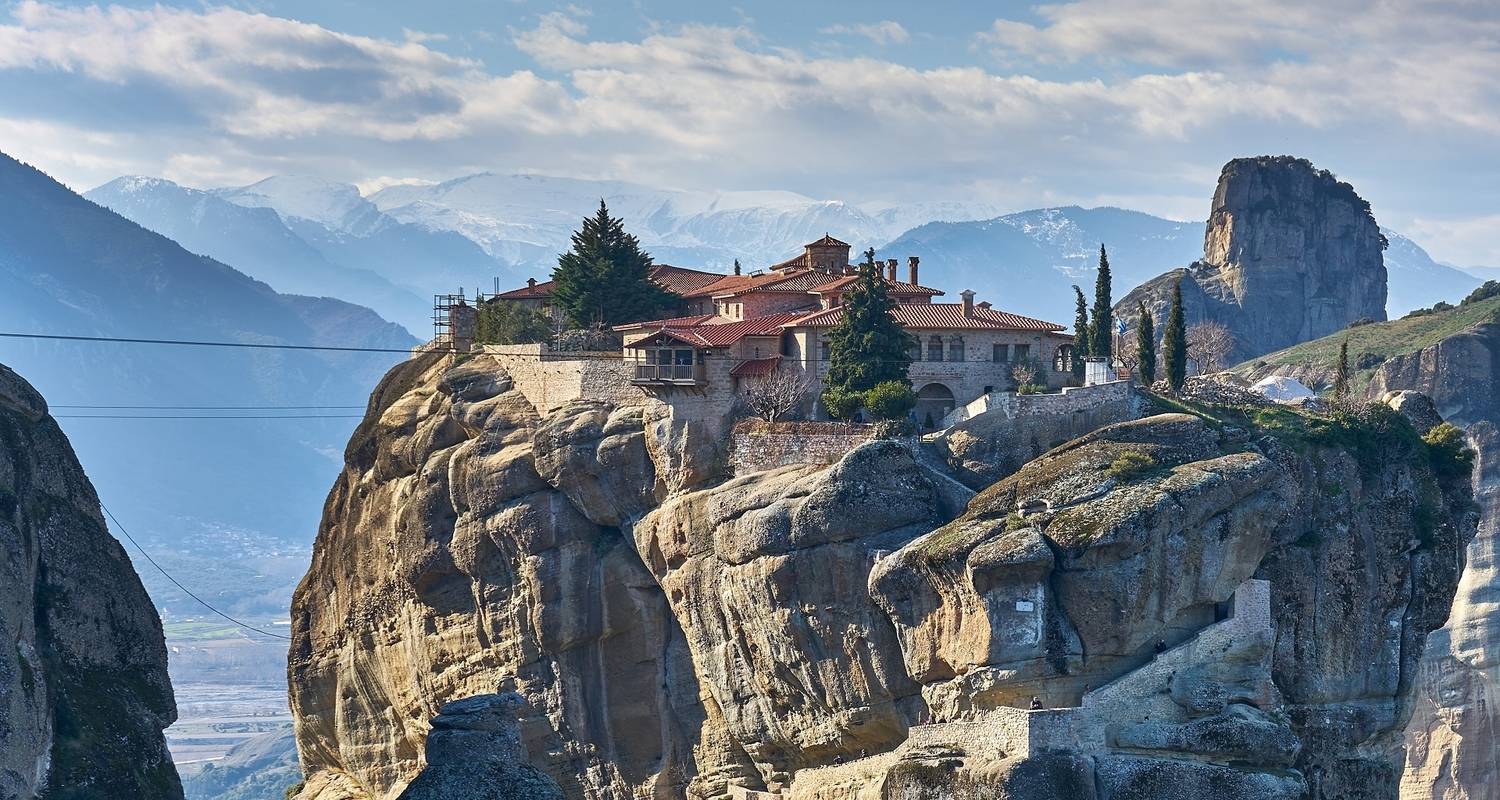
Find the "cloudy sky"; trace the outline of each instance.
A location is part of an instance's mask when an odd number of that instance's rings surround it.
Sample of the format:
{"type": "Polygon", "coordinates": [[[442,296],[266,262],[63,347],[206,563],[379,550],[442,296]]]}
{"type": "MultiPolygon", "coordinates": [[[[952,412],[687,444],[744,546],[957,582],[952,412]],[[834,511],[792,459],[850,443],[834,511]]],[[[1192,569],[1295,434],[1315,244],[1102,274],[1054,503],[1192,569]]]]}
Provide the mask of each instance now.
{"type": "Polygon", "coordinates": [[[0,1],[0,148],[83,190],[122,174],[161,175],[192,186],[235,185],[279,173],[307,174],[375,186],[397,180],[449,178],[482,170],[614,178],[673,188],[793,190],[819,198],[890,200],[980,199],[1014,209],[1066,203],[1123,205],[1181,219],[1203,219],[1218,168],[1230,157],[1268,153],[1303,155],[1354,183],[1385,224],[1417,238],[1438,258],[1462,264],[1500,264],[1500,11],[1491,0],[1101,0],[1035,4],[962,3],[764,1],[734,5],[676,0],[565,4],[528,0],[381,2],[342,0],[90,4],[0,1]]]}

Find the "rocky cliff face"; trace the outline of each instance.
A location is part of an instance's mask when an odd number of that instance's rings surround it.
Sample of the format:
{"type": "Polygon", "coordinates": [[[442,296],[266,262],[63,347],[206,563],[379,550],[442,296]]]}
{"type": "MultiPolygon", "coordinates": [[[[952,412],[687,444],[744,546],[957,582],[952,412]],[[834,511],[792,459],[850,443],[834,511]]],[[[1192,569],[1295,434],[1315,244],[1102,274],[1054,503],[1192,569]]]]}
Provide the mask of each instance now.
{"type": "Polygon", "coordinates": [[[182,790],[161,731],[176,718],[160,621],[123,549],[109,534],[101,517],[98,498],[40,395],[10,369],[0,364],[0,628],[5,633],[0,652],[0,797],[94,798],[107,797],[182,798],[182,790]]]}
{"type": "Polygon", "coordinates": [[[1163,329],[1174,284],[1181,280],[1188,324],[1211,320],[1223,324],[1234,334],[1236,346],[1226,365],[1333,333],[1358,319],[1385,320],[1387,272],[1383,263],[1384,239],[1367,203],[1348,185],[1301,159],[1286,157],[1235,158],[1224,166],[1215,193],[1206,229],[1203,260],[1152,279],[1133,290],[1115,306],[1116,318],[1134,321],[1141,302],[1154,314],[1159,332],[1163,329]]]}
{"type": "Polygon", "coordinates": [[[749,790],[799,797],[1147,797],[1208,791],[1231,797],[1392,797],[1400,763],[1395,748],[1425,634],[1445,618],[1473,520],[1466,483],[1433,472],[1426,447],[1395,413],[1377,414],[1362,428],[1330,428],[1288,417],[1280,428],[1172,414],[1107,427],[1044,455],[976,496],[921,453],[889,440],[865,443],[832,467],[793,466],[730,479],[684,476],[670,453],[692,451],[694,444],[653,442],[651,411],[578,402],[541,418],[489,356],[458,363],[430,355],[393,369],[377,390],[328,503],[312,567],[295,597],[290,675],[300,754],[308,776],[301,799],[392,797],[441,784],[422,771],[432,720],[450,700],[513,690],[524,698],[513,756],[550,775],[568,798],[718,797],[749,790]],[[1032,696],[1056,711],[1024,712],[1032,696]]]}

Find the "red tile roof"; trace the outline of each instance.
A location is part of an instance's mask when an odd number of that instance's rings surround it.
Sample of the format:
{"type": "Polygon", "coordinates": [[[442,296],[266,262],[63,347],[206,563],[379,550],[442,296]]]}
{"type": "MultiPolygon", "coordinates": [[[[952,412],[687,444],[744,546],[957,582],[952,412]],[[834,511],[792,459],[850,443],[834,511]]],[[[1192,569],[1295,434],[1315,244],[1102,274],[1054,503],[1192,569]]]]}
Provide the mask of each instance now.
{"type": "MultiPolygon", "coordinates": [[[[897,281],[891,281],[882,275],[881,279],[886,285],[890,293],[912,295],[944,295],[943,291],[929,287],[897,281]]],[[[819,294],[842,290],[851,285],[858,280],[859,275],[851,275],[847,276],[840,276],[835,280],[817,287],[816,290],[819,294]]]]}
{"type": "Polygon", "coordinates": [[[825,236],[814,242],[805,245],[805,247],[830,246],[851,247],[848,243],[835,239],[825,232],[825,236]]]}
{"type": "MultiPolygon", "coordinates": [[[[972,316],[964,316],[962,303],[904,303],[893,306],[892,315],[902,327],[917,329],[972,329],[1005,330],[1061,331],[1065,326],[993,309],[975,307],[972,316]]],[[[839,306],[805,315],[785,327],[832,327],[842,321],[844,306],[839,306]]]]}
{"type": "Polygon", "coordinates": [[[777,355],[768,357],[744,360],[735,365],[730,371],[730,376],[735,378],[744,377],[750,377],[770,375],[776,370],[781,357],[777,355]]]}
{"type": "MultiPolygon", "coordinates": [[[[652,267],[649,273],[650,278],[665,289],[684,297],[692,297],[697,295],[699,290],[726,277],[720,273],[709,272],[663,264],[657,264],[652,267]]],[[[500,299],[522,299],[550,297],[555,283],[549,280],[494,295],[500,299]]]]}
{"type": "MultiPolygon", "coordinates": [[[[628,346],[640,347],[653,338],[663,335],[702,347],[727,347],[747,336],[779,336],[784,325],[806,315],[807,311],[793,311],[767,315],[731,322],[706,322],[673,326],[663,324],[657,332],[628,346]]],[[[643,326],[639,324],[631,327],[643,326]]]]}
{"type": "Polygon", "coordinates": [[[671,318],[634,322],[613,326],[611,330],[624,331],[645,328],[667,327],[676,328],[686,328],[710,323],[720,317],[714,314],[705,314],[683,317],[671,318]]]}

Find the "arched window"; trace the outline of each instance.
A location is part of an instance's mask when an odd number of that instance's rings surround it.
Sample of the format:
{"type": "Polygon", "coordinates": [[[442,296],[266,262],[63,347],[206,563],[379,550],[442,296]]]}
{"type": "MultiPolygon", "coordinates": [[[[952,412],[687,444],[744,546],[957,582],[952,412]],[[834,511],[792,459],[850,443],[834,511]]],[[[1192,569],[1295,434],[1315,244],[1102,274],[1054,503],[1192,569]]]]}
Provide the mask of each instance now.
{"type": "Polygon", "coordinates": [[[948,341],[948,361],[961,362],[965,360],[965,353],[964,342],[961,336],[953,336],[948,341]]]}
{"type": "Polygon", "coordinates": [[[938,335],[934,335],[929,338],[928,347],[928,360],[939,362],[944,361],[943,341],[942,337],[938,335]]]}
{"type": "Polygon", "coordinates": [[[1073,352],[1073,346],[1070,344],[1063,344],[1058,347],[1055,353],[1054,363],[1053,368],[1055,372],[1068,372],[1072,370],[1073,352]]]}

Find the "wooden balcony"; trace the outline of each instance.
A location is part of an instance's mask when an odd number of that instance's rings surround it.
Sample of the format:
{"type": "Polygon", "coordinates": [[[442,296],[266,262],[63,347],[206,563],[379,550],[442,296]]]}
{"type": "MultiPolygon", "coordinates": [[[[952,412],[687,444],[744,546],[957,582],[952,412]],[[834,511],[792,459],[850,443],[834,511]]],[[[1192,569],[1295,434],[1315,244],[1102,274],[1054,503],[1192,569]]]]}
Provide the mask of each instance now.
{"type": "Polygon", "coordinates": [[[649,385],[700,386],[706,383],[706,372],[704,364],[681,364],[663,365],[643,363],[636,363],[633,384],[649,385]]]}

